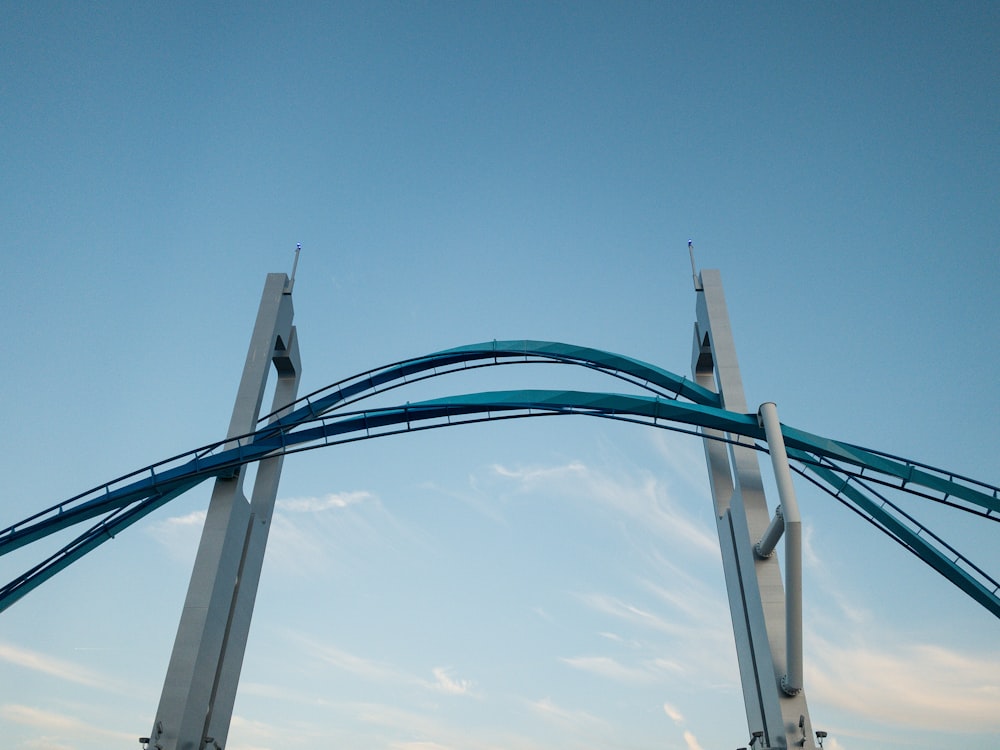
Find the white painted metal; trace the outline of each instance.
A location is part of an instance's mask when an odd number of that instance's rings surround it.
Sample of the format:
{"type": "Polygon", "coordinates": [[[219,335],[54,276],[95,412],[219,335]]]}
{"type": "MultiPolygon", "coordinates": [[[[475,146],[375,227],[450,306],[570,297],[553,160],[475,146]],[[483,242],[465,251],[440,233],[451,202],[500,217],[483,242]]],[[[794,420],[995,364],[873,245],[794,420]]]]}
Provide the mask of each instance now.
{"type": "MultiPolygon", "coordinates": [[[[243,472],[216,480],[160,702],[149,741],[154,750],[200,750],[225,746],[282,463],[278,455],[260,462],[251,503],[243,495],[243,472]]],[[[722,434],[703,427],[704,443],[749,726],[757,748],[815,748],[804,690],[782,690],[781,683],[801,688],[801,565],[797,565],[788,587],[798,589],[789,611],[776,558],[755,555],[753,539],[778,538],[782,534],[769,519],[756,454],[745,437],[728,435],[729,445],[707,438],[722,434]],[[791,642],[796,640],[797,658],[792,654],[791,642]]],[[[293,320],[290,279],[282,273],[268,275],[228,433],[232,440],[255,429],[272,361],[279,373],[272,411],[284,408],[295,399],[301,370],[293,320]]],[[[692,368],[696,383],[719,392],[724,409],[746,413],[746,404],[719,272],[709,269],[696,275],[697,311],[692,368]]],[[[793,494],[789,503],[782,494],[787,558],[801,559],[800,521],[793,494]]],[[[763,405],[760,414],[767,430],[769,410],[763,405]]]]}
{"type": "MultiPolygon", "coordinates": [[[[716,516],[749,730],[764,732],[757,748],[815,747],[804,690],[790,696],[780,686],[781,678],[787,674],[785,600],[780,571],[776,557],[761,558],[754,552],[754,541],[763,537],[770,523],[756,454],[748,439],[729,434],[729,446],[707,438],[720,433],[703,428],[705,451],[716,516]]],[[[747,410],[720,273],[715,269],[700,272],[695,288],[697,295],[695,337],[692,364],[694,379],[702,386],[718,391],[725,409],[746,414],[747,410]]]]}
{"type": "Polygon", "coordinates": [[[776,509],[770,524],[762,537],[755,545],[755,551],[761,558],[766,558],[772,555],[777,544],[784,532],[785,528],[783,511],[780,504],[776,509]]]}
{"type": "MultiPolygon", "coordinates": [[[[150,739],[150,746],[158,750],[201,750],[207,746],[224,747],[228,730],[282,462],[281,457],[272,457],[259,463],[251,504],[243,493],[244,472],[236,471],[233,476],[216,480],[150,739]]],[[[294,328],[290,281],[285,274],[268,274],[227,436],[234,439],[255,430],[272,362],[279,373],[273,403],[276,410],[294,401],[301,369],[294,328]]]]}
{"type": "Polygon", "coordinates": [[[776,406],[773,402],[766,402],[759,407],[758,415],[765,432],[780,501],[779,511],[784,519],[784,527],[786,615],[786,674],[782,679],[782,688],[787,694],[794,695],[801,691],[803,684],[802,643],[802,576],[801,519],[776,406]]]}

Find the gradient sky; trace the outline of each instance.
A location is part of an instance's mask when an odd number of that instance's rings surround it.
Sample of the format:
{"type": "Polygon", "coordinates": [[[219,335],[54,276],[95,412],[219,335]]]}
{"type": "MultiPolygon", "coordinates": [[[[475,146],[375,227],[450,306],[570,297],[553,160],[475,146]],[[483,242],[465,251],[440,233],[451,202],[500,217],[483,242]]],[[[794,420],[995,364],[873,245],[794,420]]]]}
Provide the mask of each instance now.
{"type": "MultiPolygon", "coordinates": [[[[398,359],[489,339],[536,338],[605,348],[688,373],[694,305],[686,241],[693,238],[699,267],[721,269],[749,404],[775,400],[783,422],[998,483],[1000,214],[1000,6],[994,3],[104,3],[37,2],[0,7],[0,224],[4,329],[0,526],[124,473],[224,436],[265,274],[291,270],[294,244],[303,243],[294,295],[307,390],[398,359]]],[[[577,417],[461,427],[310,452],[286,461],[228,749],[470,750],[736,748],[748,738],[701,445],[693,438],[577,417]]],[[[798,487],[806,531],[805,612],[806,690],[814,726],[829,731],[828,749],[996,747],[1000,739],[1000,651],[996,618],[840,506],[803,484],[798,487]]],[[[0,614],[0,737],[11,750],[133,749],[152,724],[209,492],[206,485],[162,509],[0,614]]],[[[402,399],[513,386],[620,388],[561,368],[532,367],[437,381],[402,399]]],[[[993,574],[1000,573],[999,526],[916,504],[906,506],[993,574]]],[[[45,554],[35,548],[0,559],[4,582],[45,554]]]]}

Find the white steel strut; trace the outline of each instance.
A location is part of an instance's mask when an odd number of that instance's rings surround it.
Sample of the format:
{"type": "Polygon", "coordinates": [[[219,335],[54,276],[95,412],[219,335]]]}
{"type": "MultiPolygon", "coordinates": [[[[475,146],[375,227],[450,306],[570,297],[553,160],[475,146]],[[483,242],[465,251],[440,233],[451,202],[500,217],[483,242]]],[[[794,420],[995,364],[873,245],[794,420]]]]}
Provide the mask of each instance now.
{"type": "MultiPolygon", "coordinates": [[[[801,581],[800,522],[776,410],[770,403],[761,405],[758,417],[765,430],[782,503],[770,519],[755,451],[747,438],[702,428],[747,715],[753,750],[798,747],[816,749],[802,682],[801,581]],[[787,597],[773,549],[784,534],[787,597]],[[728,437],[728,444],[710,437],[728,437]]],[[[240,470],[216,480],[152,731],[143,741],[154,750],[220,750],[225,747],[283,459],[281,454],[260,460],[250,502],[243,492],[244,475],[240,470]]],[[[291,296],[293,281],[284,274],[268,274],[228,433],[235,448],[237,436],[251,433],[257,426],[270,367],[273,363],[278,377],[271,410],[278,419],[296,399],[301,371],[291,296]]],[[[723,409],[746,414],[746,404],[719,272],[710,269],[694,275],[697,303],[692,369],[696,383],[719,393],[723,409]]]]}
{"type": "MultiPolygon", "coordinates": [[[[771,522],[756,455],[749,439],[729,434],[729,444],[709,438],[723,435],[705,427],[702,431],[717,524],[752,748],[759,750],[770,748],[816,748],[802,681],[801,588],[801,547],[800,524],[775,405],[763,404],[758,417],[766,432],[782,503],[771,522]],[[776,558],[770,554],[784,532],[787,600],[776,558]]],[[[692,371],[697,384],[719,392],[723,409],[746,414],[747,408],[719,271],[707,269],[694,277],[697,299],[692,371]]]]}
{"type": "MultiPolygon", "coordinates": [[[[143,738],[154,750],[199,750],[225,747],[283,460],[282,454],[260,460],[250,502],[243,493],[244,473],[237,469],[231,477],[216,479],[151,736],[143,738]]],[[[283,409],[296,399],[301,369],[291,300],[292,282],[283,274],[268,274],[228,432],[229,439],[255,431],[272,362],[278,374],[271,412],[283,409]]]]}

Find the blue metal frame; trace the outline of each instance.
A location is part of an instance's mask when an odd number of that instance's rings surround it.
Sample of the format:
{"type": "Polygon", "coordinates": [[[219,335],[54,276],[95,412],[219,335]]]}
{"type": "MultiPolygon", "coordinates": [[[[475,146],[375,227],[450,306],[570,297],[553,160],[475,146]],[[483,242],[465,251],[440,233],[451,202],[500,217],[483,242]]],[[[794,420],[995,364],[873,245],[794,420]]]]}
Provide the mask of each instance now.
{"type": "MultiPolygon", "coordinates": [[[[574,414],[630,421],[674,430],[677,423],[762,441],[765,435],[755,416],[720,409],[718,396],[687,379],[638,360],[593,349],[550,342],[508,341],[471,345],[397,363],[349,378],[305,397],[290,414],[234,441],[220,442],[178,456],[94,489],[0,531],[0,555],[76,524],[101,516],[107,517],[44,562],[0,589],[0,612],[119,531],[208,478],[234,474],[243,465],[268,457],[385,435],[494,419],[574,414]],[[374,394],[410,382],[476,367],[540,360],[585,366],[628,381],[656,395],[651,396],[556,390],[523,390],[476,393],[430,400],[393,407],[348,412],[339,410],[374,394]]],[[[997,488],[973,481],[960,482],[952,475],[783,425],[782,430],[790,457],[800,462],[835,495],[846,496],[922,559],[992,613],[1000,618],[1000,596],[951,559],[952,548],[933,545],[849,483],[853,474],[838,464],[846,464],[906,492],[919,488],[963,500],[991,512],[1000,512],[997,488]]]]}

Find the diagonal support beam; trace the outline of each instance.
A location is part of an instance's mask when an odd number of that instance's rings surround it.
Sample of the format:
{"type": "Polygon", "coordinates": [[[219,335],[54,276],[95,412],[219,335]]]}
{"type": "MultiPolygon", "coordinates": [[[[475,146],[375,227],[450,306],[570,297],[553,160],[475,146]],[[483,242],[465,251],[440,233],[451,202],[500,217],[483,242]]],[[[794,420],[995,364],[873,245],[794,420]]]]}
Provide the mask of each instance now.
{"type": "MultiPolygon", "coordinates": [[[[725,450],[713,438],[719,431],[704,430],[706,457],[715,510],[749,729],[761,738],[760,748],[813,747],[811,723],[803,689],[792,695],[781,688],[781,677],[787,675],[785,594],[777,559],[757,556],[753,544],[766,533],[770,520],[755,451],[743,436],[748,433],[724,430],[733,441],[725,450]]],[[[705,270],[698,275],[695,335],[692,368],[697,384],[718,391],[724,411],[746,413],[746,402],[720,275],[717,270],[705,270]]]]}
{"type": "MultiPolygon", "coordinates": [[[[281,467],[281,456],[261,465],[250,504],[243,492],[244,474],[237,465],[230,474],[216,480],[165,680],[149,743],[156,750],[202,750],[227,736],[260,569],[281,467]],[[208,734],[210,725],[219,737],[208,734]]],[[[269,372],[273,363],[280,375],[273,408],[280,409],[294,401],[301,371],[294,329],[291,285],[286,274],[269,274],[266,281],[227,435],[231,448],[237,446],[235,438],[253,431],[259,416],[269,372]]]]}
{"type": "Polygon", "coordinates": [[[768,402],[761,405],[758,414],[766,435],[780,501],[779,509],[785,541],[786,644],[786,672],[781,681],[781,687],[789,695],[797,695],[803,688],[802,584],[802,551],[801,518],[792,480],[790,468],[775,404],[768,402]]]}

